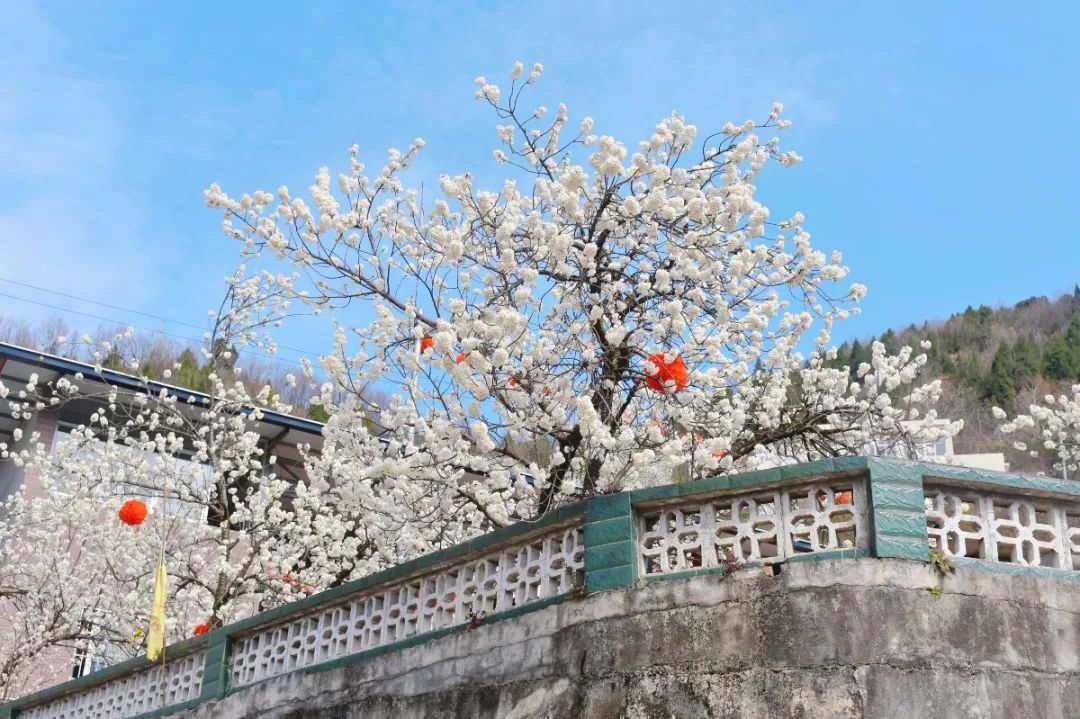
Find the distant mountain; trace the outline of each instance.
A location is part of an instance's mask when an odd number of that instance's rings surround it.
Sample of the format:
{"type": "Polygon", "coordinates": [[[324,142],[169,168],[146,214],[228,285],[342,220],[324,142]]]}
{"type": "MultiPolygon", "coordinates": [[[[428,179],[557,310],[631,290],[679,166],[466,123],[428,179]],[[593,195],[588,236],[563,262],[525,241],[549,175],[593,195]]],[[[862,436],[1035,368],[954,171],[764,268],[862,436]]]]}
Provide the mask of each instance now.
{"type": "Polygon", "coordinates": [[[834,366],[856,366],[869,360],[872,342],[880,341],[892,352],[905,345],[916,345],[924,339],[932,342],[925,376],[944,379],[947,389],[940,415],[965,421],[965,428],[954,442],[957,453],[1005,451],[1011,470],[1023,472],[1051,471],[1049,458],[1033,458],[1017,450],[998,433],[989,409],[996,405],[1011,413],[1025,411],[1033,400],[1080,382],[1080,286],[1054,300],[1044,296],[1031,297],[1011,307],[970,307],[942,322],[928,322],[841,345],[834,366]]]}

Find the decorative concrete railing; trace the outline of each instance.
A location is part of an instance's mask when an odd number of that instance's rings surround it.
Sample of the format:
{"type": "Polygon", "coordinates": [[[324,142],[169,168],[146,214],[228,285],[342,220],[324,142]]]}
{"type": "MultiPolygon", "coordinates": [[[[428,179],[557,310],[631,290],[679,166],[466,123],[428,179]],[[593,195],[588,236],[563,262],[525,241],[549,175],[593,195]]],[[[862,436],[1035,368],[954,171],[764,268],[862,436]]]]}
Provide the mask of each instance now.
{"type": "Polygon", "coordinates": [[[74,719],[84,717],[118,718],[144,715],[167,707],[184,704],[199,698],[202,688],[206,651],[196,650],[173,658],[166,666],[164,692],[162,685],[162,669],[160,665],[146,666],[113,680],[98,684],[84,692],[74,693],[19,711],[18,716],[25,719],[74,719]]]}
{"type": "Polygon", "coordinates": [[[155,717],[177,712],[282,674],[347,665],[461,631],[469,626],[500,621],[581,595],[710,573],[724,573],[739,565],[872,557],[928,561],[929,548],[939,549],[957,564],[1010,573],[1048,575],[1080,582],[1080,483],[878,458],[842,458],[592,498],[427,556],[168,647],[164,701],[160,669],[139,658],[0,706],[0,719],[47,719],[155,717]]]}
{"type": "Polygon", "coordinates": [[[689,497],[666,502],[654,508],[642,508],[637,513],[639,557],[639,573],[644,577],[683,572],[693,569],[727,567],[730,562],[780,562],[800,554],[845,549],[865,549],[867,545],[866,504],[862,480],[837,478],[834,480],[703,498],[689,497]]]}
{"type": "Polygon", "coordinates": [[[934,483],[925,487],[926,508],[930,546],[950,557],[963,557],[1030,567],[1041,567],[1080,572],[1080,501],[1070,501],[1050,496],[1030,496],[1004,488],[976,488],[934,483]]]}
{"type": "Polygon", "coordinates": [[[360,592],[352,600],[313,611],[294,620],[235,637],[228,665],[229,686],[239,687],[292,671],[376,649],[493,614],[521,608],[540,601],[564,595],[583,584],[584,550],[581,525],[577,523],[466,562],[453,562],[410,579],[360,592]]]}

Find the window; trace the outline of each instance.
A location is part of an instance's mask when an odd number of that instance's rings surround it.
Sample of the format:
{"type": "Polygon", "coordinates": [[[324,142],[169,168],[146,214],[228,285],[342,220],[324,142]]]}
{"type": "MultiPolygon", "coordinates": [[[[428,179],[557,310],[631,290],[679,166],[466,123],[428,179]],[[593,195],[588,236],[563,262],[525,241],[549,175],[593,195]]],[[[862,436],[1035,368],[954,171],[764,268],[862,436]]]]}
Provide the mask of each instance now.
{"type": "Polygon", "coordinates": [[[72,665],[71,678],[75,679],[93,673],[124,660],[126,657],[113,643],[88,640],[75,650],[72,665]]]}

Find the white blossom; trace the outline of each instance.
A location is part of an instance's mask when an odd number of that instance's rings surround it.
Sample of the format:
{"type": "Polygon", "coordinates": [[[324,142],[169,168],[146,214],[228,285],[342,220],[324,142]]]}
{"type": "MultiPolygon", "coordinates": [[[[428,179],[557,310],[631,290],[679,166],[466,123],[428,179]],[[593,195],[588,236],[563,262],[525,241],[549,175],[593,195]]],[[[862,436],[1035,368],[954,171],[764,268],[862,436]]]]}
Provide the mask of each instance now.
{"type": "MultiPolygon", "coordinates": [[[[587,116],[573,135],[568,108],[528,110],[517,83],[509,94],[479,76],[477,93],[499,118],[497,158],[511,174],[487,191],[469,174],[439,177],[442,196],[426,209],[400,179],[416,150],[397,156],[372,178],[352,163],[340,195],[332,198],[318,175],[308,206],[290,198],[252,212],[216,188],[209,192],[246,259],[322,278],[315,283],[281,286],[280,298],[316,302],[328,310],[367,300],[375,318],[368,326],[347,328],[321,364],[332,385],[321,400],[331,415],[323,455],[312,468],[330,478],[339,507],[383,507],[378,536],[389,537],[434,505],[449,513],[436,525],[443,540],[545,510],[576,492],[592,493],[669,481],[677,469],[695,477],[780,461],[865,452],[869,442],[893,442],[914,452],[904,421],[931,417],[942,385],[917,381],[926,357],[906,348],[894,357],[875,345],[872,361],[852,371],[825,361],[834,322],[856,315],[867,288],[858,283],[839,289],[849,274],[839,255],[814,248],[801,213],[775,221],[757,195],[768,166],[789,166],[802,158],[757,135],[761,128],[785,126],[777,103],[762,122],[727,123],[708,147],[696,148],[697,128],[676,112],[661,120],[643,142],[630,144],[597,132],[587,116]],[[354,429],[373,410],[354,389],[375,384],[395,393],[390,405],[377,411],[378,425],[404,452],[377,460],[377,441],[354,429]],[[650,388],[658,353],[686,364],[687,385],[657,381],[663,392],[650,388]],[[506,484],[505,477],[523,465],[537,480],[535,487],[506,484]],[[416,342],[433,337],[434,347],[418,356],[416,342]],[[816,349],[801,353],[804,338],[816,349]]],[[[535,84],[543,68],[535,64],[525,85],[535,84]]]]}
{"type": "MultiPolygon", "coordinates": [[[[999,430],[1005,434],[1027,437],[1054,457],[1056,469],[1071,476],[1080,464],[1080,383],[1071,387],[1071,394],[1063,393],[1059,395],[1046,394],[1042,404],[1032,403],[1027,411],[999,424],[999,430]]],[[[995,407],[993,411],[995,419],[1006,420],[1006,413],[995,407]]],[[[1031,444],[1018,440],[1013,444],[1019,449],[1028,450],[1031,444]]],[[[1039,450],[1031,449],[1032,456],[1038,456],[1039,450]]]]}

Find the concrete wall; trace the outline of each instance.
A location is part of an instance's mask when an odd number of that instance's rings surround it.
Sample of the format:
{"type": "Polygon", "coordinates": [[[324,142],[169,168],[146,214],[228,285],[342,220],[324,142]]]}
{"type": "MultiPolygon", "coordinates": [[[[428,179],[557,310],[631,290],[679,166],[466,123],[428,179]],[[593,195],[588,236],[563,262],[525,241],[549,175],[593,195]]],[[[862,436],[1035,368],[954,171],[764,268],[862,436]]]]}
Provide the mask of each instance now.
{"type": "MultiPolygon", "coordinates": [[[[24,420],[20,426],[23,434],[21,439],[13,444],[11,448],[16,452],[31,448],[31,442],[36,432],[38,442],[51,449],[57,432],[59,415],[56,410],[47,409],[33,413],[29,419],[24,420]]],[[[17,466],[13,461],[0,459],[0,501],[16,493],[25,485],[25,491],[29,497],[41,496],[44,490],[40,479],[36,473],[17,466]]]]}
{"type": "Polygon", "coordinates": [[[1003,472],[1008,471],[1008,465],[1005,460],[1005,455],[1001,452],[995,452],[993,453],[977,453],[957,454],[953,456],[953,463],[960,466],[969,468],[1003,472]]]}
{"type": "Polygon", "coordinates": [[[897,560],[864,559],[785,564],[779,577],[765,577],[760,570],[745,570],[725,579],[713,576],[658,583],[644,588],[604,592],[347,666],[284,675],[181,714],[186,717],[246,717],[264,719],[433,717],[582,717],[587,719],[674,717],[1022,717],[1059,718],[1080,716],[1080,583],[961,568],[943,581],[922,564],[897,560]],[[939,599],[928,591],[931,586],[943,590],[939,599]]]}
{"type": "MultiPolygon", "coordinates": [[[[53,686],[70,679],[74,661],[74,650],[68,647],[49,647],[38,654],[35,670],[24,676],[21,681],[5,688],[9,698],[26,694],[46,687],[53,686]]],[[[45,492],[40,476],[36,471],[17,466],[11,460],[0,460],[0,501],[18,492],[22,487],[27,497],[41,497],[45,492]]],[[[38,442],[51,448],[56,438],[60,414],[51,408],[33,413],[31,417],[22,423],[23,437],[12,448],[18,451],[30,448],[30,442],[36,432],[38,442]]],[[[9,604],[0,605],[0,636],[8,637],[24,633],[25,627],[19,627],[18,617],[10,615],[15,611],[9,604]]]]}

